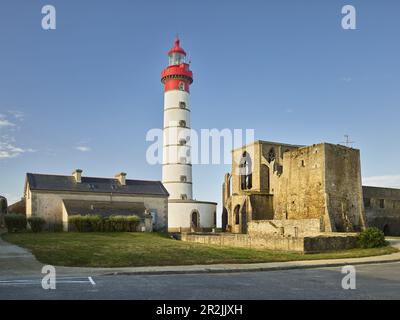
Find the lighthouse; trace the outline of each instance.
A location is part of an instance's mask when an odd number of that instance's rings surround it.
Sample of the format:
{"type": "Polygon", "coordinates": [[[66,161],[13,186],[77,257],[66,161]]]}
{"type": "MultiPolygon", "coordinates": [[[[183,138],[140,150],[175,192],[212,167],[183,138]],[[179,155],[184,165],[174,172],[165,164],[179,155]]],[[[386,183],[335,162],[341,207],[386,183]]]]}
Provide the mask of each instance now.
{"type": "Polygon", "coordinates": [[[161,77],[161,81],[164,87],[164,99],[163,150],[162,183],[169,192],[168,209],[168,228],[170,232],[183,231],[205,231],[216,227],[216,203],[203,201],[193,200],[192,162],[191,164],[191,127],[190,123],[191,107],[189,98],[190,94],[190,87],[193,82],[193,74],[190,69],[190,65],[186,60],[186,52],[180,45],[180,40],[177,38],[172,49],[168,51],[168,65],[162,72],[161,77]]]}
{"type": "Polygon", "coordinates": [[[174,47],[168,52],[169,60],[169,64],[167,68],[163,70],[161,80],[164,85],[164,124],[163,157],[162,180],[170,195],[170,199],[192,199],[192,167],[190,159],[190,117],[189,90],[190,86],[193,81],[193,75],[189,65],[186,61],[186,53],[180,46],[180,41],[177,39],[174,47]]]}

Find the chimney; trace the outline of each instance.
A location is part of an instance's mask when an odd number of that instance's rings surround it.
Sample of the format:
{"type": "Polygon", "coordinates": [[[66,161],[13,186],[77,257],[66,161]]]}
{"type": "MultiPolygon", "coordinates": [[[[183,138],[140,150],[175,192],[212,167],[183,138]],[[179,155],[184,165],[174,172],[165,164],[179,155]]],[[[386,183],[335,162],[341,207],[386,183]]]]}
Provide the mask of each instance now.
{"type": "Polygon", "coordinates": [[[119,183],[122,185],[126,185],[126,176],[127,174],[123,172],[121,172],[119,173],[114,177],[119,181],[119,183]]]}
{"type": "Polygon", "coordinates": [[[75,179],[76,184],[77,183],[81,183],[82,171],[81,169],[76,169],[72,174],[72,175],[75,179]]]}

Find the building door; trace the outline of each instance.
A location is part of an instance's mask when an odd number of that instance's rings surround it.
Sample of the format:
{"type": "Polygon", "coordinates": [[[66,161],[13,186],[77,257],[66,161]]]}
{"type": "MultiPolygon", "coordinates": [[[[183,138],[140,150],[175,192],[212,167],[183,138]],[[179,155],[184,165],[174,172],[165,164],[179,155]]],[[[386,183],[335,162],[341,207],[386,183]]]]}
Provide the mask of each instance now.
{"type": "Polygon", "coordinates": [[[390,234],[390,228],[388,224],[386,224],[383,229],[384,234],[385,236],[389,236],[390,234]]]}
{"type": "Polygon", "coordinates": [[[192,211],[191,216],[191,226],[194,230],[195,232],[199,227],[199,212],[197,210],[193,210],[195,211],[192,211]]]}

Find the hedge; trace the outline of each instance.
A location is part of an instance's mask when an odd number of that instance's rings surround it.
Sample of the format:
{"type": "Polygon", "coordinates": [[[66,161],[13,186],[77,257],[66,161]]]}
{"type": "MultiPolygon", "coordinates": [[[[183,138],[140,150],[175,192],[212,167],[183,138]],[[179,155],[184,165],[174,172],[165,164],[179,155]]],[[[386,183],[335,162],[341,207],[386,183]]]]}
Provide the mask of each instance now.
{"type": "Polygon", "coordinates": [[[45,219],[41,217],[36,216],[32,216],[27,219],[27,220],[31,228],[32,232],[37,233],[42,231],[44,226],[46,223],[45,219]]]}
{"type": "Polygon", "coordinates": [[[102,217],[98,215],[74,215],[70,216],[68,220],[69,224],[73,225],[75,230],[79,232],[132,232],[136,231],[138,225],[141,219],[138,216],[134,215],[129,216],[115,215],[107,217],[102,217]]]}
{"type": "Polygon", "coordinates": [[[25,230],[27,225],[27,220],[25,215],[23,214],[5,214],[4,219],[8,232],[17,232],[25,230]]]}

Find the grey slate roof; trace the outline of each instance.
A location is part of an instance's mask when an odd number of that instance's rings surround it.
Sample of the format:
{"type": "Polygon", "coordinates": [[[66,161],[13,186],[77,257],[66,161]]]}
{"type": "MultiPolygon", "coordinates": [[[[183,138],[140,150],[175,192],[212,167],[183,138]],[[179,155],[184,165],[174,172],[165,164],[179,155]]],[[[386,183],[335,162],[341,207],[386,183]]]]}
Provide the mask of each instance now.
{"type": "Polygon", "coordinates": [[[42,174],[27,173],[27,181],[29,184],[31,190],[63,191],[72,192],[82,192],[120,194],[154,195],[157,196],[169,196],[168,192],[160,181],[130,180],[126,179],[126,185],[121,185],[117,179],[108,178],[86,177],[82,176],[82,183],[77,183],[73,176],[52,175],[42,174]]]}
{"type": "Polygon", "coordinates": [[[63,200],[64,205],[68,215],[100,215],[103,217],[107,217],[113,215],[136,215],[141,218],[144,218],[145,209],[144,203],[138,202],[103,202],[99,201],[79,200],[63,200]]]}

